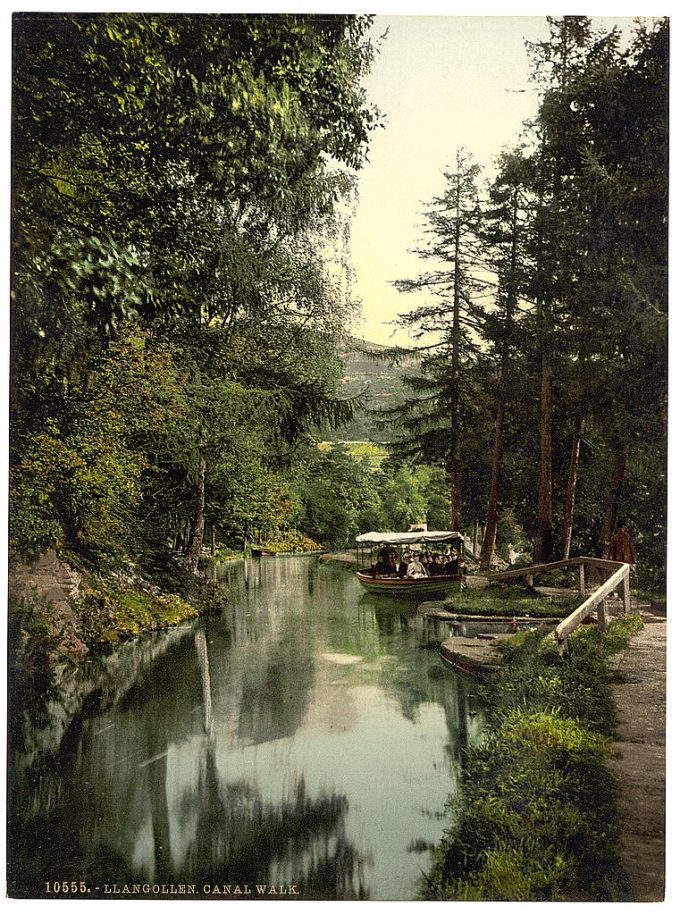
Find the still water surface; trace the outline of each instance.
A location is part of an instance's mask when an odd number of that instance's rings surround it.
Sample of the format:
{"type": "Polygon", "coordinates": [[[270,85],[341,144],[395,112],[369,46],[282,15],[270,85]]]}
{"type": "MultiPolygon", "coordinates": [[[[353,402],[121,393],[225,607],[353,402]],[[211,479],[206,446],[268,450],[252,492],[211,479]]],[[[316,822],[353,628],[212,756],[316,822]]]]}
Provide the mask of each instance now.
{"type": "Polygon", "coordinates": [[[434,647],[447,633],[433,630],[403,602],[365,594],[348,571],[322,565],[313,557],[275,557],[224,564],[216,574],[230,601],[226,613],[130,646],[135,678],[110,702],[104,702],[72,726],[56,753],[34,755],[29,765],[15,763],[13,794],[19,816],[13,840],[18,859],[10,874],[19,895],[44,895],[47,880],[84,879],[97,897],[106,884],[159,883],[203,884],[295,884],[301,899],[412,899],[446,823],[442,817],[447,796],[456,791],[462,754],[480,727],[476,684],[445,669],[434,647]]]}

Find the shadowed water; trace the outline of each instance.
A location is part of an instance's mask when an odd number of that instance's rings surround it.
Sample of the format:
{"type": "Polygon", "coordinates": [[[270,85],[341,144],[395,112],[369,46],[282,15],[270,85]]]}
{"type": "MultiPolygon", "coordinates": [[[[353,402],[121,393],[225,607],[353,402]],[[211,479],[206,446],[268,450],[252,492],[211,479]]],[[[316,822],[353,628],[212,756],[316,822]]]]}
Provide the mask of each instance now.
{"type": "Polygon", "coordinates": [[[128,884],[193,884],[200,899],[206,886],[294,885],[301,899],[412,899],[444,827],[444,801],[456,788],[462,754],[479,727],[475,684],[446,670],[433,648],[439,635],[402,602],[364,594],[351,574],[308,557],[266,558],[224,564],[216,578],[228,595],[229,609],[221,615],[128,647],[127,665],[138,664],[132,679],[75,721],[54,751],[17,755],[11,775],[12,796],[10,889],[16,895],[42,896],[51,881],[84,880],[92,898],[128,884]]]}

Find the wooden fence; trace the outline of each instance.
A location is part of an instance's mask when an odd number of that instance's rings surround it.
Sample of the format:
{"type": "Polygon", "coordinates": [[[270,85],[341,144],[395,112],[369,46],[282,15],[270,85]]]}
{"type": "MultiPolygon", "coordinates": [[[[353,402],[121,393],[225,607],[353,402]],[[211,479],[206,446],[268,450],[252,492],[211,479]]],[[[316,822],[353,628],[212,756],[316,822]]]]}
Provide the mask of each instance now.
{"type": "Polygon", "coordinates": [[[569,559],[548,563],[533,565],[502,572],[486,573],[487,579],[495,581],[507,581],[523,577],[529,586],[533,586],[535,576],[547,571],[578,566],[579,572],[579,594],[584,598],[586,594],[585,573],[586,567],[596,568],[609,573],[605,581],[591,594],[567,617],[556,626],[553,632],[561,653],[566,649],[568,636],[593,612],[597,610],[598,624],[601,631],[606,631],[607,625],[606,598],[621,588],[623,601],[624,614],[629,615],[631,611],[630,590],[630,564],[591,557],[575,557],[569,559]]]}

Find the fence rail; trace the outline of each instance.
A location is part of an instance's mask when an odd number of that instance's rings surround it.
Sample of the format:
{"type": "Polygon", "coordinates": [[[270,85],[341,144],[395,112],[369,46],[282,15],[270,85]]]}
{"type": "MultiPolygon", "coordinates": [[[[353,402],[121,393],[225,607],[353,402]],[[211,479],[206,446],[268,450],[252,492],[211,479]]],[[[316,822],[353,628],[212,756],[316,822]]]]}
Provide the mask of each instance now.
{"type": "Polygon", "coordinates": [[[568,636],[575,631],[587,616],[596,610],[600,631],[606,631],[607,625],[606,598],[621,588],[625,615],[629,615],[631,611],[630,590],[630,565],[627,563],[584,556],[572,558],[549,563],[531,565],[508,571],[485,574],[488,579],[494,581],[506,581],[518,578],[524,578],[529,586],[533,587],[534,577],[543,572],[578,566],[579,572],[579,593],[583,598],[586,594],[585,579],[585,567],[597,568],[610,573],[607,579],[568,616],[555,627],[553,633],[561,653],[566,649],[568,636]]]}

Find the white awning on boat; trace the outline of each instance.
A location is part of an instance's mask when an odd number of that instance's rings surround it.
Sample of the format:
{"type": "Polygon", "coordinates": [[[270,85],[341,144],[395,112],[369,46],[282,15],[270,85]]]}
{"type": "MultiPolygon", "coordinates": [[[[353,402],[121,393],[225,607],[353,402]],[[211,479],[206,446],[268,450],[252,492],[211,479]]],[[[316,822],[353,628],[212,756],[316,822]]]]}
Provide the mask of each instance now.
{"type": "Polygon", "coordinates": [[[370,532],[356,536],[356,543],[361,544],[379,544],[400,545],[458,541],[463,540],[463,535],[456,531],[429,531],[412,531],[404,533],[396,532],[370,532]]]}

